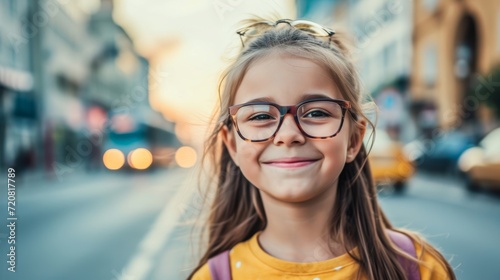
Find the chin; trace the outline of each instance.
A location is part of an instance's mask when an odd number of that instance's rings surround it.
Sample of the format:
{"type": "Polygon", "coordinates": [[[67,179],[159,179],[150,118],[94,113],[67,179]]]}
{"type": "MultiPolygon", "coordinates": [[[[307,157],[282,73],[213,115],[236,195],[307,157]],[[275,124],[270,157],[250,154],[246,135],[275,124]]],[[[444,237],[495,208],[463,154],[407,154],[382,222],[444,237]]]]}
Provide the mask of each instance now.
{"type": "Polygon", "coordinates": [[[276,200],[289,203],[299,203],[308,201],[313,199],[323,194],[318,190],[313,190],[309,187],[293,187],[288,186],[288,187],[278,190],[263,190],[266,196],[269,196],[276,200]]]}

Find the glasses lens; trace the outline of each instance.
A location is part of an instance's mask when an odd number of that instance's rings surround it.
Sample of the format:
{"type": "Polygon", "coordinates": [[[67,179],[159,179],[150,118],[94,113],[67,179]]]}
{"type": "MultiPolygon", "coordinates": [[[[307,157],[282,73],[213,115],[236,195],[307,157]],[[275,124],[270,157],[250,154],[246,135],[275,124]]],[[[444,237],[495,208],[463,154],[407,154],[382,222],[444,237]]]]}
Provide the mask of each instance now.
{"type": "Polygon", "coordinates": [[[255,37],[260,35],[260,34],[274,26],[272,22],[260,22],[252,25],[246,28],[239,30],[239,32],[244,34],[244,37],[249,38],[255,37]]]}
{"type": "Polygon", "coordinates": [[[268,139],[274,134],[278,127],[280,119],[280,113],[278,109],[271,105],[246,105],[239,109],[236,114],[236,123],[241,134],[245,138],[256,141],[268,139]]]}
{"type": "MultiPolygon", "coordinates": [[[[312,101],[303,104],[297,108],[297,116],[301,129],[308,135],[314,137],[330,137],[336,134],[340,129],[343,117],[343,110],[342,106],[335,102],[329,101],[312,101]]],[[[242,107],[236,112],[235,119],[240,133],[244,138],[255,141],[262,141],[268,139],[274,135],[278,128],[280,120],[280,110],[274,106],[266,104],[260,104],[258,105],[246,105],[242,107]]]]}
{"type": "Polygon", "coordinates": [[[343,109],[338,103],[327,101],[315,101],[306,103],[300,106],[297,111],[297,116],[302,130],[309,135],[315,137],[328,137],[336,134],[339,130],[341,125],[343,114],[343,109]]]}
{"type": "Polygon", "coordinates": [[[311,34],[317,37],[328,37],[329,35],[322,26],[319,25],[315,23],[307,21],[302,21],[298,20],[293,22],[292,21],[292,26],[298,29],[311,34]]]}

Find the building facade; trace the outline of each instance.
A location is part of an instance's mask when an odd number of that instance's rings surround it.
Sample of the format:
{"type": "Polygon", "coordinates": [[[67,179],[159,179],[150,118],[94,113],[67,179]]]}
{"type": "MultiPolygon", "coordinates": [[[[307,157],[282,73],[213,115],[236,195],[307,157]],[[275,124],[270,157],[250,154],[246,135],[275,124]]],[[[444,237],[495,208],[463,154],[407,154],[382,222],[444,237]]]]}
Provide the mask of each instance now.
{"type": "Polygon", "coordinates": [[[414,0],[414,17],[413,46],[414,52],[411,75],[411,90],[412,98],[416,103],[427,104],[423,107],[436,108],[436,126],[447,128],[453,128],[468,124],[475,127],[479,122],[485,130],[495,122],[493,115],[483,101],[487,101],[491,94],[498,94],[498,90],[489,90],[499,86],[489,76],[491,72],[500,62],[500,2],[495,0],[465,0],[461,1],[447,0],[414,0]]]}
{"type": "Polygon", "coordinates": [[[66,1],[44,0],[30,1],[30,12],[25,20],[28,28],[33,31],[29,34],[36,95],[36,104],[38,112],[37,121],[37,128],[39,132],[37,140],[37,169],[42,173],[54,175],[61,163],[71,167],[74,172],[85,162],[86,158],[80,155],[75,144],[83,137],[82,132],[85,128],[85,104],[83,100],[83,95],[88,84],[88,79],[90,72],[90,65],[98,50],[101,43],[87,31],[88,15],[70,2],[66,1]]]}
{"type": "Polygon", "coordinates": [[[356,50],[356,55],[359,62],[359,66],[365,87],[368,93],[377,94],[378,90],[388,84],[390,84],[399,79],[405,79],[409,77],[412,52],[411,51],[412,9],[411,1],[387,0],[360,0],[358,1],[345,1],[345,3],[340,3],[338,9],[334,10],[334,18],[339,18],[346,17],[340,23],[345,26],[349,33],[355,36],[356,50]]]}
{"type": "Polygon", "coordinates": [[[36,176],[49,175],[61,179],[67,174],[82,171],[89,167],[96,169],[102,169],[102,147],[109,132],[109,114],[127,113],[151,125],[155,125],[165,130],[173,130],[173,124],[166,121],[153,112],[148,103],[149,85],[149,62],[135,51],[132,40],[123,29],[113,21],[113,0],[102,0],[98,9],[90,12],[72,1],[50,0],[9,0],[0,2],[0,166],[27,170],[36,176]]]}
{"type": "Polygon", "coordinates": [[[4,168],[11,167],[15,168],[19,173],[25,168],[30,168],[34,166],[36,131],[35,133],[36,123],[35,97],[33,76],[31,68],[30,41],[26,33],[24,20],[29,14],[29,0],[9,0],[0,2],[0,167],[4,168]]]}
{"type": "Polygon", "coordinates": [[[412,56],[412,46],[413,8],[412,1],[394,0],[364,0],[348,1],[340,0],[338,1],[298,1],[299,17],[305,17],[313,20],[325,18],[325,10],[329,11],[329,20],[324,20],[332,29],[347,33],[354,41],[353,52],[360,74],[363,86],[363,93],[373,96],[380,110],[379,111],[377,124],[378,128],[386,129],[394,133],[394,137],[407,142],[415,136],[415,126],[407,124],[412,120],[407,109],[409,104],[408,85],[411,70],[412,56]],[[314,8],[316,2],[320,3],[320,9],[314,8]],[[329,8],[324,7],[328,2],[329,8]]]}

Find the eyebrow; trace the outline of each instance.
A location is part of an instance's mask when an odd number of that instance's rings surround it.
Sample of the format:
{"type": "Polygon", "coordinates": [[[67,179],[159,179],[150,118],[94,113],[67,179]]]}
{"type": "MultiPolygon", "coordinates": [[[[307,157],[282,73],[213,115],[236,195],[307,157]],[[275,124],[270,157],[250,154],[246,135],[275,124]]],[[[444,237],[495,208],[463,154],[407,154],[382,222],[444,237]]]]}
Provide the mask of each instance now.
{"type": "Polygon", "coordinates": [[[325,94],[319,93],[305,93],[301,99],[300,98],[300,102],[312,99],[323,98],[336,99],[332,97],[325,94]]]}
{"type": "MultiPolygon", "coordinates": [[[[321,98],[325,98],[336,99],[325,94],[317,93],[305,93],[299,101],[298,103],[308,100],[312,99],[321,98]]],[[[257,98],[246,101],[245,103],[256,102],[267,102],[276,103],[274,99],[271,97],[259,97],[261,98],[257,98]]]]}

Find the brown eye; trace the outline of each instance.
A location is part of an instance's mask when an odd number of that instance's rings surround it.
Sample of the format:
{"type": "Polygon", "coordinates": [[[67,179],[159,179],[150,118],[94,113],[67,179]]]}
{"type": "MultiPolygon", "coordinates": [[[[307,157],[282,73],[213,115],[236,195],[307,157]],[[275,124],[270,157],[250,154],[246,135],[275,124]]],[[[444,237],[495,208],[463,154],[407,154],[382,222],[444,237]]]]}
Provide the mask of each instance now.
{"type": "Polygon", "coordinates": [[[255,115],[249,118],[250,121],[268,120],[275,119],[274,117],[268,114],[257,114],[259,115],[255,115]]]}
{"type": "Polygon", "coordinates": [[[303,116],[303,118],[321,118],[330,117],[331,115],[329,113],[322,110],[312,110],[314,111],[310,111],[303,116]]]}

